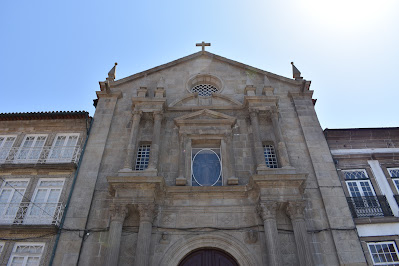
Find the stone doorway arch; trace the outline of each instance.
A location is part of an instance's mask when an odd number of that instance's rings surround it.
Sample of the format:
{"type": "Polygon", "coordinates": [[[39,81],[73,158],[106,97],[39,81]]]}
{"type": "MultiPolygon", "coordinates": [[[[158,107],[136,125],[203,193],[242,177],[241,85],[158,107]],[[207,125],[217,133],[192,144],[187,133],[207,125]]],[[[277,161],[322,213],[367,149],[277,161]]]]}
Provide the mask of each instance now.
{"type": "Polygon", "coordinates": [[[238,266],[238,264],[234,258],[229,254],[223,251],[216,249],[207,248],[203,248],[194,251],[188,254],[179,264],[179,266],[190,266],[194,265],[203,266],[238,266]]]}
{"type": "Polygon", "coordinates": [[[206,234],[177,240],[163,254],[159,262],[152,265],[173,266],[177,266],[188,255],[194,251],[201,249],[217,249],[225,252],[235,259],[238,265],[243,266],[255,266],[262,265],[261,260],[258,256],[258,254],[253,253],[243,242],[230,235],[223,233],[219,233],[217,234],[206,234]]]}

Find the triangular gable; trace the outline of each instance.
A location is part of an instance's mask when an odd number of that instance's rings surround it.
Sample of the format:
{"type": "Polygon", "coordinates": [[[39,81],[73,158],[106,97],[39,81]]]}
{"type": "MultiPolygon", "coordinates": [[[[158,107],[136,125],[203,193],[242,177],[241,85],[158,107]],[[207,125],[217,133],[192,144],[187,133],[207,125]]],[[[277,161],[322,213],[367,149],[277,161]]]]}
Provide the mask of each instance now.
{"type": "Polygon", "coordinates": [[[141,78],[146,76],[157,72],[177,65],[203,56],[207,56],[213,59],[216,59],[234,66],[252,71],[273,78],[295,85],[301,84],[301,82],[269,72],[247,65],[224,57],[206,51],[202,52],[195,53],[170,62],[147,70],[142,72],[137,73],[119,80],[114,81],[110,83],[110,86],[116,86],[136,79],[141,78]]]}
{"type": "Polygon", "coordinates": [[[235,124],[236,120],[234,117],[218,112],[207,109],[203,109],[174,119],[176,125],[180,126],[181,125],[187,125],[192,124],[199,125],[203,124],[214,125],[228,124],[228,125],[232,126],[235,124]]]}

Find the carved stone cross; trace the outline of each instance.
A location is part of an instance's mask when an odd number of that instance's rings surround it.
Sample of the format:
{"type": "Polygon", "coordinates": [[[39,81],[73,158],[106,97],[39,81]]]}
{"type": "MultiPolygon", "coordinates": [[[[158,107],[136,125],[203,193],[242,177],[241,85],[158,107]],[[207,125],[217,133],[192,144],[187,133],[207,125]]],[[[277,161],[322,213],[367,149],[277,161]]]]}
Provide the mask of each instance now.
{"type": "Polygon", "coordinates": [[[196,43],[196,46],[202,46],[202,52],[206,51],[205,50],[205,46],[211,46],[211,43],[205,43],[203,40],[202,43],[196,43]]]}

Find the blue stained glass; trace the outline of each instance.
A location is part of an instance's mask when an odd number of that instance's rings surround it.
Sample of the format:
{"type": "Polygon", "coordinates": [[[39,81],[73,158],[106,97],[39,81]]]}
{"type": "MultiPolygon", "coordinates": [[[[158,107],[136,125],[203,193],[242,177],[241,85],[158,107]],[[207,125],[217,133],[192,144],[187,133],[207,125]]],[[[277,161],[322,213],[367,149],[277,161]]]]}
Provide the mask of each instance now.
{"type": "Polygon", "coordinates": [[[208,186],[221,185],[221,167],[220,158],[213,150],[209,149],[202,149],[193,155],[192,169],[193,175],[193,185],[208,186]]]}

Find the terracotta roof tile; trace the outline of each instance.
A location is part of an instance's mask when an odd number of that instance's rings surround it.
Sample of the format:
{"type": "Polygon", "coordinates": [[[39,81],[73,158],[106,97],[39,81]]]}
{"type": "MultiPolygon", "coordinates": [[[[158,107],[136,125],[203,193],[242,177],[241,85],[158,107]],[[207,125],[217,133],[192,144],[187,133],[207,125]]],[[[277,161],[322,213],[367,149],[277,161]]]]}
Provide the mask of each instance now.
{"type": "Polygon", "coordinates": [[[85,111],[53,111],[51,112],[37,112],[15,113],[0,113],[0,121],[5,121],[26,120],[40,120],[63,119],[83,119],[87,117],[89,113],[85,111]]]}

